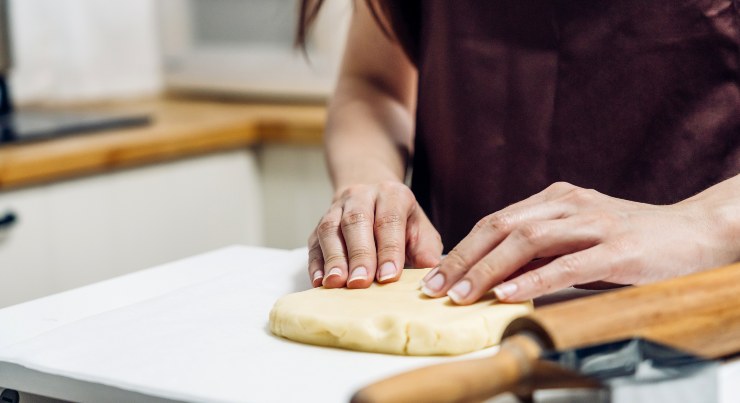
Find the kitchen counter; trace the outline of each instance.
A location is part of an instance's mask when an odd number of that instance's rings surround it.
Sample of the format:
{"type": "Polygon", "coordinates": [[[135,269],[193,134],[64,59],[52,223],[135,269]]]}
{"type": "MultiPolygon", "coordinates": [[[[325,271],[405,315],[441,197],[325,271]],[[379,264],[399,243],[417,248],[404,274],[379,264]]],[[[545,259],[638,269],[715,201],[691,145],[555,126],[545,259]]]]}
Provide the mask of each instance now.
{"type": "Polygon", "coordinates": [[[254,146],[264,143],[297,144],[320,144],[325,121],[325,107],[317,105],[264,104],[170,99],[150,99],[115,103],[75,106],[70,109],[81,112],[94,111],[121,113],[148,113],[152,122],[147,126],[60,137],[56,139],[0,146],[0,191],[63,179],[111,171],[122,168],[155,163],[218,151],[254,146]]]}

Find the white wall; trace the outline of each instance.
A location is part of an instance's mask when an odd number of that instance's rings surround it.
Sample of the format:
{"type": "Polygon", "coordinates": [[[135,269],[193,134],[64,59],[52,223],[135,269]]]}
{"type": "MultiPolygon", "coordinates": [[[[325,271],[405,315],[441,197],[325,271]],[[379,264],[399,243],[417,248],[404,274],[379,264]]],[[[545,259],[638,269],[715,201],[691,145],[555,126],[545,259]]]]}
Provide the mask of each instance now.
{"type": "Polygon", "coordinates": [[[12,91],[17,102],[54,101],[75,101],[149,95],[158,92],[162,86],[155,19],[155,0],[10,0],[10,10],[15,66],[11,74],[12,91]]]}

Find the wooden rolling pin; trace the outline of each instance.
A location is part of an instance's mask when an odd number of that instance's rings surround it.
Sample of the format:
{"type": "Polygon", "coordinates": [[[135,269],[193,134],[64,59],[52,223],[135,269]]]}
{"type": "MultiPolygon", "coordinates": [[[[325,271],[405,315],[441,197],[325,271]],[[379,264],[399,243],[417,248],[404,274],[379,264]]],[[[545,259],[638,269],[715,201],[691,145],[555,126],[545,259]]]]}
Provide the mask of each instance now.
{"type": "Polygon", "coordinates": [[[499,352],[491,357],[441,364],[412,371],[383,380],[358,391],[352,399],[354,403],[379,402],[454,402],[477,401],[514,389],[532,375],[534,364],[545,350],[562,350],[634,337],[642,337],[681,349],[706,358],[721,358],[740,352],[740,264],[725,267],[640,287],[633,287],[544,307],[527,316],[514,320],[505,331],[499,352]]]}

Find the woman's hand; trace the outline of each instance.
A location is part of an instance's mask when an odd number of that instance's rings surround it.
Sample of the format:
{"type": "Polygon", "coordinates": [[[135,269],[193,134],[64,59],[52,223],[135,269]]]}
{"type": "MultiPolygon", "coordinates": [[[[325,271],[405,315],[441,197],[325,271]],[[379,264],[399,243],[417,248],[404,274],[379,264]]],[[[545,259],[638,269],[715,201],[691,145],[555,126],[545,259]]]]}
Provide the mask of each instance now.
{"type": "Polygon", "coordinates": [[[542,192],[482,219],[476,226],[424,280],[422,289],[425,294],[434,297],[448,295],[458,304],[469,304],[477,300],[493,287],[498,299],[505,301],[523,301],[574,285],[584,285],[602,281],[619,284],[642,284],[730,263],[740,258],[737,229],[736,222],[740,213],[738,177],[725,182],[723,189],[712,189],[678,204],[667,206],[648,205],[615,198],[565,183],[554,184],[542,192]]]}
{"type": "Polygon", "coordinates": [[[376,279],[381,283],[397,281],[406,261],[417,267],[432,267],[439,263],[443,247],[440,236],[422,210],[409,188],[400,182],[385,182],[380,184],[352,186],[338,192],[331,206],[309,238],[309,275],[314,287],[323,285],[328,288],[348,287],[353,288],[366,288],[376,279]]]}

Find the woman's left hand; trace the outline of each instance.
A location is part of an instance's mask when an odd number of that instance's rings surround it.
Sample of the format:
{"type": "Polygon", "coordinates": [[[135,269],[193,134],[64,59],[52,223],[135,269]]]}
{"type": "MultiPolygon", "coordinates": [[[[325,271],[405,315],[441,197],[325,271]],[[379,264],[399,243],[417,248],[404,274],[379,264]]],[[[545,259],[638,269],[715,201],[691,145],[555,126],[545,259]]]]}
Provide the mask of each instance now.
{"type": "Polygon", "coordinates": [[[465,305],[476,301],[493,287],[498,299],[509,302],[526,300],[572,286],[603,282],[625,285],[648,283],[734,262],[740,258],[736,221],[740,213],[740,175],[691,198],[673,205],[659,206],[627,201],[564,183],[557,183],[531,197],[484,218],[474,228],[423,281],[422,291],[432,297],[449,296],[456,303],[465,305]]]}

